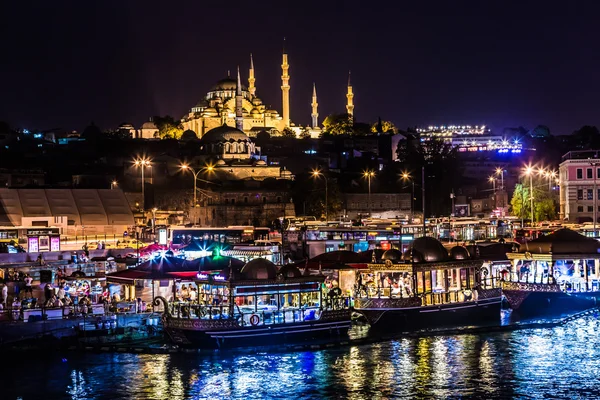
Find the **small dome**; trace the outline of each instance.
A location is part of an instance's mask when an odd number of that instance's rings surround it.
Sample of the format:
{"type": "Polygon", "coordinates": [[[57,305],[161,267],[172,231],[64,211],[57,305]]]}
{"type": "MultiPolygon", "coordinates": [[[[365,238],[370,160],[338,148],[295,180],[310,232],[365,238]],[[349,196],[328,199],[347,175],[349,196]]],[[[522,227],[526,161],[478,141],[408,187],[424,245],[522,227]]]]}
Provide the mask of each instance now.
{"type": "Polygon", "coordinates": [[[226,165],[226,163],[223,159],[219,159],[216,163],[216,165],[220,166],[225,165],[226,165]]]}
{"type": "Polygon", "coordinates": [[[244,279],[251,280],[266,280],[275,279],[277,274],[277,268],[274,263],[270,261],[263,258],[257,258],[250,261],[242,268],[241,273],[244,279]]]}
{"type": "Polygon", "coordinates": [[[256,97],[252,99],[252,104],[256,106],[259,106],[263,104],[261,99],[257,97],[256,97]]]}
{"type": "Polygon", "coordinates": [[[253,115],[251,116],[260,116],[261,114],[261,113],[257,108],[253,108],[250,113],[251,114],[253,115]]]}
{"type": "Polygon", "coordinates": [[[158,129],[155,123],[151,120],[150,121],[146,121],[146,122],[142,124],[141,129],[158,129]]]}
{"type": "Polygon", "coordinates": [[[402,260],[403,256],[403,255],[399,250],[395,249],[391,249],[384,252],[381,258],[382,262],[388,260],[393,262],[391,263],[397,263],[402,260]]]}
{"type": "Polygon", "coordinates": [[[187,130],[183,132],[180,139],[183,141],[187,141],[199,139],[198,138],[196,134],[193,130],[187,130]]]}
{"type": "Polygon", "coordinates": [[[265,161],[261,160],[260,160],[256,162],[256,166],[265,166],[267,165],[265,161]]]}
{"type": "Polygon", "coordinates": [[[293,265],[289,264],[284,266],[283,266],[279,269],[278,274],[283,276],[285,278],[294,278],[302,276],[302,275],[299,269],[293,265]]]}
{"type": "MultiPolygon", "coordinates": [[[[237,88],[237,81],[230,77],[229,77],[219,80],[215,86],[213,86],[212,91],[229,90],[236,90],[237,88]]],[[[246,90],[246,88],[242,83],[242,90],[246,90]]]]}
{"type": "Polygon", "coordinates": [[[123,123],[118,126],[118,129],[123,130],[130,130],[135,129],[133,125],[129,123],[123,123]]]}
{"type": "Polygon", "coordinates": [[[419,237],[413,241],[412,248],[422,254],[425,262],[439,262],[444,261],[448,259],[448,253],[446,249],[441,242],[431,237],[419,237]]]}
{"type": "Polygon", "coordinates": [[[465,247],[461,246],[454,246],[450,251],[450,255],[451,259],[456,260],[466,260],[470,258],[470,254],[468,250],[465,247]]]}
{"type": "Polygon", "coordinates": [[[218,116],[218,111],[213,107],[207,107],[202,111],[202,115],[208,117],[214,116],[218,116]]]}
{"type": "Polygon", "coordinates": [[[270,109],[272,110],[267,110],[265,113],[273,115],[279,115],[278,111],[274,110],[270,109]]]}
{"type": "Polygon", "coordinates": [[[230,126],[224,125],[219,127],[211,129],[200,139],[203,144],[210,143],[220,143],[228,141],[242,141],[246,142],[250,141],[247,135],[242,131],[230,126]]]}
{"type": "Polygon", "coordinates": [[[410,248],[404,252],[403,257],[403,261],[407,262],[411,262],[418,263],[424,262],[424,258],[422,254],[418,251],[411,248],[410,248]]]}

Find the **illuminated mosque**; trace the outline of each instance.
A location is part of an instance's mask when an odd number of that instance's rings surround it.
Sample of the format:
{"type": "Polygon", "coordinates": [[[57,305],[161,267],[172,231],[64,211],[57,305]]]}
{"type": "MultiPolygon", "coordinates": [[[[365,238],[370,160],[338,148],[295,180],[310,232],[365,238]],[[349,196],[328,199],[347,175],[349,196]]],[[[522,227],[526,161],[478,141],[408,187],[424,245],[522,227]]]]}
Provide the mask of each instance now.
{"type": "MultiPolygon", "coordinates": [[[[181,121],[184,130],[192,130],[200,139],[211,130],[226,125],[242,131],[249,137],[255,137],[260,131],[265,131],[276,137],[286,128],[292,129],[298,137],[304,128],[293,124],[290,118],[290,81],[288,57],[287,53],[283,51],[281,68],[282,70],[281,83],[282,98],[281,113],[275,109],[267,107],[257,95],[254,63],[251,54],[248,81],[248,86],[241,85],[239,70],[237,80],[229,76],[217,82],[200,102],[191,108],[190,112],[183,117],[181,121]]],[[[307,129],[312,137],[318,137],[321,133],[318,118],[318,107],[316,85],[313,85],[311,108],[311,124],[307,129]]],[[[354,111],[352,87],[348,80],[347,102],[346,109],[348,114],[352,116],[354,111]]]]}

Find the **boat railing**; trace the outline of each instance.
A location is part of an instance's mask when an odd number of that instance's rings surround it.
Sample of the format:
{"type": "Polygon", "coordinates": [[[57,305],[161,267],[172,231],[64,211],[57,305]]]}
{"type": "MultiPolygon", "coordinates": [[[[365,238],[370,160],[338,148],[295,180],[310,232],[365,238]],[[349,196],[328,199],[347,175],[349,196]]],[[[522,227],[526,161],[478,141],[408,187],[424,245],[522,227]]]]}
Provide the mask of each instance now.
{"type": "Polygon", "coordinates": [[[350,305],[350,298],[346,297],[325,298],[321,307],[317,304],[299,306],[290,306],[280,307],[269,305],[245,305],[241,306],[234,304],[232,308],[229,304],[222,304],[216,305],[179,302],[169,304],[169,312],[171,317],[183,319],[221,320],[232,319],[237,321],[242,326],[271,325],[287,323],[303,322],[307,322],[320,319],[322,315],[323,311],[348,309],[350,305]]]}

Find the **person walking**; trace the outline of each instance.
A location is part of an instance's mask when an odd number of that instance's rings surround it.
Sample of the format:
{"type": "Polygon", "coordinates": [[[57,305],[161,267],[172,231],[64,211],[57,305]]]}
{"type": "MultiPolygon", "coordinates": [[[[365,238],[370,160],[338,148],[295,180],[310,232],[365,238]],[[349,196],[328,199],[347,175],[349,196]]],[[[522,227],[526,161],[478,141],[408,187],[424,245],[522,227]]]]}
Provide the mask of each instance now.
{"type": "Polygon", "coordinates": [[[29,293],[32,294],[32,286],[33,278],[28,274],[27,273],[24,279],[25,285],[25,293],[29,293]]]}
{"type": "Polygon", "coordinates": [[[8,291],[8,287],[5,282],[4,284],[3,282],[1,292],[2,304],[3,304],[5,309],[6,309],[7,303],[8,291]]]}

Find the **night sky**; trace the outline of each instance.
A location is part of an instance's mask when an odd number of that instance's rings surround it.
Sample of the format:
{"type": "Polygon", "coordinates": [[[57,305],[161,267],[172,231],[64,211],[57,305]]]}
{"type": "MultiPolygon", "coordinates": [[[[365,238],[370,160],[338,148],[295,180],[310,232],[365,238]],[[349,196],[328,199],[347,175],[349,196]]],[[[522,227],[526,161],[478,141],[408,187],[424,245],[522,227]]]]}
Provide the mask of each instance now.
{"type": "Polygon", "coordinates": [[[309,124],[312,81],[317,83],[320,121],[329,114],[345,112],[347,72],[352,69],[357,121],[372,122],[380,116],[402,127],[435,124],[486,124],[499,132],[505,127],[547,125],[553,134],[568,134],[585,124],[600,125],[600,36],[598,24],[599,6],[592,1],[540,2],[509,6],[504,2],[401,2],[369,2],[250,1],[238,2],[174,1],[4,1],[0,6],[0,118],[16,127],[81,130],[92,121],[102,128],[112,128],[125,121],[138,126],[152,115],[183,116],[220,79],[240,65],[245,81],[251,52],[255,59],[257,95],[281,113],[281,51],[284,36],[290,60],[291,120],[297,124],[309,124]]]}

